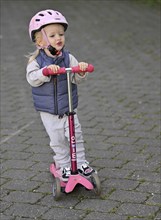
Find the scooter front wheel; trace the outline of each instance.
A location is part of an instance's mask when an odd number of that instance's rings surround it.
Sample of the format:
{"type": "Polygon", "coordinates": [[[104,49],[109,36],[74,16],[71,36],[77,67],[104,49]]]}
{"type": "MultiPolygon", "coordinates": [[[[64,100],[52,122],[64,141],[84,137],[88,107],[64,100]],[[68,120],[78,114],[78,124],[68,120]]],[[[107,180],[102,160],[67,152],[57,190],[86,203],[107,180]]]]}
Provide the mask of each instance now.
{"type": "Polygon", "coordinates": [[[53,187],[53,194],[54,198],[56,201],[60,199],[61,195],[61,185],[60,180],[57,176],[54,180],[53,187]]]}
{"type": "Polygon", "coordinates": [[[92,173],[91,176],[91,183],[92,183],[94,187],[94,191],[96,195],[100,195],[101,191],[101,185],[100,180],[97,174],[96,173],[92,173]]]}

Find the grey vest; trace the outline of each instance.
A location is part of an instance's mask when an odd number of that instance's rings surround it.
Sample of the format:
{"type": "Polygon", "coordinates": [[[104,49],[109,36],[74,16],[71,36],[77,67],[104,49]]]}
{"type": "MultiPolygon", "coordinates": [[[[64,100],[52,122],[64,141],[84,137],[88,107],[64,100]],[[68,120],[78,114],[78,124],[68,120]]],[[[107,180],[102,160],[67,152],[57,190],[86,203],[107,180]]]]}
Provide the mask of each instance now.
{"type": "MultiPolygon", "coordinates": [[[[37,111],[41,111],[50,113],[55,115],[59,115],[61,116],[69,112],[68,101],[67,77],[67,75],[66,74],[62,74],[58,75],[52,76],[50,82],[46,82],[42,85],[38,87],[32,87],[32,92],[34,103],[35,108],[37,111]]],[[[50,57],[47,56],[43,50],[40,50],[40,52],[36,59],[40,67],[41,68],[42,68],[51,64],[55,64],[60,66],[61,67],[69,67],[69,54],[67,51],[63,50],[62,56],[58,57],[54,59],[50,57]]],[[[73,109],[77,108],[78,104],[77,85],[72,83],[72,91],[73,109]]]]}

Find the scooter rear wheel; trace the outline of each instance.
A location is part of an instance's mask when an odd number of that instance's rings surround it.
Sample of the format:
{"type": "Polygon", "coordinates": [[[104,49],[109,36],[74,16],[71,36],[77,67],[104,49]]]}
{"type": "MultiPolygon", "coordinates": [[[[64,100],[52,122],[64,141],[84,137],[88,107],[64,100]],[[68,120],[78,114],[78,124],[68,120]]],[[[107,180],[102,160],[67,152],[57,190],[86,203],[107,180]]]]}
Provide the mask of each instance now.
{"type": "Polygon", "coordinates": [[[54,198],[56,201],[60,199],[61,195],[61,185],[60,180],[57,176],[54,180],[53,187],[53,194],[54,198]]]}
{"type": "Polygon", "coordinates": [[[91,176],[91,183],[92,183],[94,187],[94,191],[96,195],[100,195],[101,191],[101,185],[100,180],[97,174],[96,173],[92,173],[91,176]]]}

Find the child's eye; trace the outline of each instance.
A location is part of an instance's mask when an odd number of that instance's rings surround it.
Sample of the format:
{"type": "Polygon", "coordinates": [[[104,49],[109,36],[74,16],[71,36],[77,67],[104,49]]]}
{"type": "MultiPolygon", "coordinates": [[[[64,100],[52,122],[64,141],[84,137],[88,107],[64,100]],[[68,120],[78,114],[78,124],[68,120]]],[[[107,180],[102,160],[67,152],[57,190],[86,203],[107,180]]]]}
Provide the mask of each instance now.
{"type": "Polygon", "coordinates": [[[54,35],[49,36],[52,37],[52,38],[56,36],[54,35]]]}
{"type": "Polygon", "coordinates": [[[62,34],[58,34],[61,36],[64,36],[63,32],[62,34]]]}

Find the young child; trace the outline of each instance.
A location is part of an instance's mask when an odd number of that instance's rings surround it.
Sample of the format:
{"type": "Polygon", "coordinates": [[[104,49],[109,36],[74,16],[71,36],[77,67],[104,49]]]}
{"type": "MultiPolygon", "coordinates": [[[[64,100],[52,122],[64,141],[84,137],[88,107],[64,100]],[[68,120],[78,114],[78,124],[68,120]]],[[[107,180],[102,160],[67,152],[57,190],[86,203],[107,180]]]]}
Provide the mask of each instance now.
{"type": "MultiPolygon", "coordinates": [[[[60,67],[66,67],[79,66],[81,71],[85,71],[88,65],[87,63],[83,62],[78,63],[78,62],[74,56],[64,49],[65,43],[65,31],[67,30],[68,24],[67,20],[60,12],[52,10],[44,10],[37,13],[31,20],[29,26],[29,32],[31,40],[35,43],[37,50],[29,57],[29,61],[27,67],[27,73],[26,75],[28,83],[32,86],[32,92],[35,109],[40,112],[40,116],[47,133],[50,139],[50,145],[54,152],[54,161],[57,169],[60,173],[63,181],[67,181],[70,174],[71,174],[70,163],[69,134],[69,128],[67,114],[69,112],[68,105],[67,76],[63,74],[58,75],[56,74],[60,67]],[[46,68],[51,70],[56,75],[48,75],[46,69],[46,68]]],[[[90,164],[86,161],[84,143],[81,128],[77,114],[78,99],[77,90],[77,85],[81,80],[86,78],[87,73],[82,73],[72,74],[72,95],[73,107],[76,113],[74,116],[75,124],[75,130],[77,149],[77,162],[78,172],[85,176],[90,176],[95,170],[88,165],[90,164]]]]}

